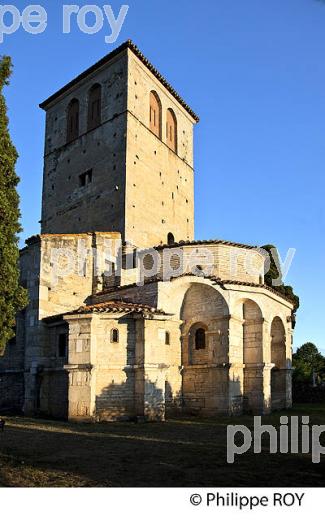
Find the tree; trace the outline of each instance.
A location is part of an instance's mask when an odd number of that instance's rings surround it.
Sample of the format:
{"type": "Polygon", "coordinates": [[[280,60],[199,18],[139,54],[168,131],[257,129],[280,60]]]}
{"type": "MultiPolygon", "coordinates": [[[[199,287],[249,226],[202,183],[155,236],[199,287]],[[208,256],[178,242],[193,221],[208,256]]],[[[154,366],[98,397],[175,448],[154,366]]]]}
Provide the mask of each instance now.
{"type": "Polygon", "coordinates": [[[299,348],[295,354],[293,354],[294,380],[298,382],[313,383],[311,384],[315,385],[317,380],[325,376],[325,359],[314,344],[310,342],[307,342],[299,348]]]}
{"type": "Polygon", "coordinates": [[[278,266],[280,266],[280,260],[278,255],[277,248],[273,245],[268,244],[261,247],[269,254],[270,262],[270,267],[269,271],[265,275],[265,284],[275,289],[293,302],[294,306],[293,315],[292,317],[293,321],[293,325],[295,325],[296,317],[296,313],[299,308],[300,304],[299,298],[294,292],[292,287],[282,283],[282,274],[278,266]],[[273,281],[280,278],[281,284],[277,286],[273,287],[273,281]]]}
{"type": "Polygon", "coordinates": [[[7,107],[3,93],[4,86],[9,85],[9,79],[11,75],[12,66],[10,57],[5,56],[0,59],[0,354],[3,353],[5,347],[8,342],[15,334],[14,330],[17,312],[23,309],[27,304],[27,293],[19,284],[19,263],[18,234],[21,230],[20,224],[19,197],[17,190],[19,179],[15,172],[15,167],[18,156],[17,152],[11,140],[8,127],[7,107]]]}

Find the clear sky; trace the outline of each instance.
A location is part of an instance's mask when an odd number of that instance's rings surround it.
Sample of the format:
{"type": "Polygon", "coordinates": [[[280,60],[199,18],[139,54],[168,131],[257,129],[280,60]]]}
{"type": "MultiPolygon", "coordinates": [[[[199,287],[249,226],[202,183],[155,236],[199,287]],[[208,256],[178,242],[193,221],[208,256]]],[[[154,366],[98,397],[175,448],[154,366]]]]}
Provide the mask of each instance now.
{"type": "MultiPolygon", "coordinates": [[[[62,5],[70,2],[38,0],[48,13],[48,27],[42,35],[29,35],[22,29],[4,39],[0,47],[0,54],[11,54],[15,67],[11,87],[6,90],[12,136],[20,155],[17,169],[21,179],[20,187],[23,231],[22,239],[39,232],[41,200],[44,113],[37,107],[40,102],[126,39],[131,38],[200,116],[201,120],[195,131],[196,207],[196,239],[218,238],[258,245],[275,243],[282,257],[289,248],[296,248],[296,254],[285,282],[293,285],[301,300],[295,337],[295,347],[312,340],[325,354],[325,341],[323,328],[325,288],[324,201],[325,137],[325,3],[321,0],[207,0],[203,2],[191,0],[124,0],[130,7],[117,42],[113,44],[105,44],[105,36],[111,33],[107,22],[97,35],[85,35],[73,22],[70,34],[62,34],[62,5]]],[[[116,15],[122,3],[100,0],[98,7],[110,3],[116,15]]],[[[28,1],[7,1],[21,10],[28,5],[28,1]]],[[[97,1],[74,0],[80,7],[97,1]]]]}

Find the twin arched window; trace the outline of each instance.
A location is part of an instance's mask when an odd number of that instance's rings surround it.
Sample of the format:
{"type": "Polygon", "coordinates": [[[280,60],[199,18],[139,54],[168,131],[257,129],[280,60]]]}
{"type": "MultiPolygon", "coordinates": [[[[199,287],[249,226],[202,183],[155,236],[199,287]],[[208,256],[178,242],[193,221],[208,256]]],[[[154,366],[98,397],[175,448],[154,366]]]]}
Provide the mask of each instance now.
{"type": "MultiPolygon", "coordinates": [[[[101,99],[102,95],[101,90],[101,84],[95,84],[90,88],[88,95],[88,120],[87,129],[88,131],[92,130],[101,124],[101,99]]],[[[70,102],[68,106],[67,113],[67,141],[68,143],[78,138],[79,136],[79,121],[80,105],[78,99],[74,98],[70,102]]]]}
{"type": "Polygon", "coordinates": [[[166,140],[168,146],[176,153],[177,153],[177,120],[175,114],[173,110],[169,108],[167,111],[166,130],[166,140]]]}
{"type": "Polygon", "coordinates": [[[89,90],[88,101],[88,131],[92,130],[101,124],[101,85],[96,84],[89,90]]]}
{"type": "Polygon", "coordinates": [[[150,129],[155,135],[161,139],[161,128],[162,110],[161,103],[158,95],[156,92],[152,91],[150,94],[150,129]]]}
{"type": "MultiPolygon", "coordinates": [[[[150,125],[150,129],[158,138],[162,139],[162,107],[160,99],[158,95],[155,91],[151,91],[150,96],[150,114],[149,119],[150,125]]],[[[166,114],[166,142],[169,147],[177,154],[177,121],[176,116],[173,110],[169,108],[166,114]]]]}
{"type": "Polygon", "coordinates": [[[78,138],[79,134],[79,101],[76,99],[72,99],[70,103],[69,103],[67,115],[67,142],[70,142],[78,138]]]}

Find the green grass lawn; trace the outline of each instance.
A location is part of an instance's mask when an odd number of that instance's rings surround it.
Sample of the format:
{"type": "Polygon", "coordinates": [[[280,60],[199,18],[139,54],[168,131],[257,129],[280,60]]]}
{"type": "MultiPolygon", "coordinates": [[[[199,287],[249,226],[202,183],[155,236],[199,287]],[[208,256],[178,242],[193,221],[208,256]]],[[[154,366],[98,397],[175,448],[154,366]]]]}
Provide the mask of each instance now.
{"type": "MultiPolygon", "coordinates": [[[[251,428],[253,424],[253,417],[245,416],[232,418],[228,417],[209,419],[189,419],[169,420],[164,423],[119,423],[79,424],[18,417],[7,418],[5,431],[0,436],[0,486],[44,486],[48,487],[97,486],[150,486],[165,487],[180,486],[325,486],[325,456],[318,465],[311,462],[311,455],[269,454],[267,438],[263,442],[263,454],[254,454],[252,450],[236,458],[234,465],[226,462],[226,429],[228,424],[243,424],[251,428]]],[[[312,424],[325,424],[325,403],[316,405],[296,405],[290,415],[308,415],[312,424]]],[[[278,426],[280,415],[288,415],[283,412],[264,417],[262,422],[278,426]]]]}

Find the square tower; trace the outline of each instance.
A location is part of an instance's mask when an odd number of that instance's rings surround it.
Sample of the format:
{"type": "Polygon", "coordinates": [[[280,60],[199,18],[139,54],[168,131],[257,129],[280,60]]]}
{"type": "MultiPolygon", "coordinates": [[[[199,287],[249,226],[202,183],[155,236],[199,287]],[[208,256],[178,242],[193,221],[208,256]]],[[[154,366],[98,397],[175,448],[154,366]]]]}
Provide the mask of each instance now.
{"type": "Polygon", "coordinates": [[[199,119],[162,76],[148,61],[130,40],[122,45],[64,87],[40,105],[46,112],[46,130],[42,209],[42,234],[65,233],[80,233],[96,231],[120,232],[123,240],[139,247],[150,247],[169,242],[194,239],[193,126],[199,119]]]}

